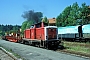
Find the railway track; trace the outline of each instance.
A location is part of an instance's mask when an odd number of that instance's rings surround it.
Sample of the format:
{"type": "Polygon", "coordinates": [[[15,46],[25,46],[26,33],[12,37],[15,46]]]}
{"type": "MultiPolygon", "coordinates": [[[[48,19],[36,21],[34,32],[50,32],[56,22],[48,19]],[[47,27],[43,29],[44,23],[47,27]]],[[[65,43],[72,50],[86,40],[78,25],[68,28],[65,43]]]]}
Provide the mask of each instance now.
{"type": "Polygon", "coordinates": [[[62,50],[58,49],[58,50],[55,51],[61,53],[62,53],[74,56],[80,57],[88,59],[90,59],[90,54],[86,54],[78,52],[67,50],[62,50]]]}
{"type": "Polygon", "coordinates": [[[4,49],[1,47],[0,48],[0,60],[18,60],[15,56],[8,52],[4,49]]]}

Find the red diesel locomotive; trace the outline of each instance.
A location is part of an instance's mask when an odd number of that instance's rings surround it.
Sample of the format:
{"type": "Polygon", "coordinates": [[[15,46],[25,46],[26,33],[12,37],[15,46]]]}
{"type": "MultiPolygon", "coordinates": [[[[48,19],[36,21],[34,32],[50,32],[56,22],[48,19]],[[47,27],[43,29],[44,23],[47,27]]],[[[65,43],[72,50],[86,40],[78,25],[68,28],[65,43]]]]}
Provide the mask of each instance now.
{"type": "Polygon", "coordinates": [[[25,43],[29,43],[31,45],[36,45],[40,47],[43,46],[41,47],[49,48],[54,47],[58,47],[58,46],[60,42],[60,40],[58,38],[58,31],[56,26],[48,26],[48,24],[46,23],[41,22],[36,24],[35,24],[30,27],[30,29],[26,29],[24,32],[24,38],[22,38],[22,42],[25,43]]]}

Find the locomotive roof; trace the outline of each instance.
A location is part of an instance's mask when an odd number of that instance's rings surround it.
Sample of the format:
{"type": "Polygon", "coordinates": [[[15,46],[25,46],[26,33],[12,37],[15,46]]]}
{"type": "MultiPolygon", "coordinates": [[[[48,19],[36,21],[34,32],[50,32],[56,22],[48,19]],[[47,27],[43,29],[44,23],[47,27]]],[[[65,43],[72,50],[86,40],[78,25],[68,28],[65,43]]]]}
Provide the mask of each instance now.
{"type": "Polygon", "coordinates": [[[46,28],[57,28],[57,26],[46,26],[46,28]]]}
{"type": "Polygon", "coordinates": [[[38,25],[42,23],[45,23],[43,24],[48,25],[48,23],[43,22],[39,22],[31,25],[33,26],[34,25],[38,25]]]}

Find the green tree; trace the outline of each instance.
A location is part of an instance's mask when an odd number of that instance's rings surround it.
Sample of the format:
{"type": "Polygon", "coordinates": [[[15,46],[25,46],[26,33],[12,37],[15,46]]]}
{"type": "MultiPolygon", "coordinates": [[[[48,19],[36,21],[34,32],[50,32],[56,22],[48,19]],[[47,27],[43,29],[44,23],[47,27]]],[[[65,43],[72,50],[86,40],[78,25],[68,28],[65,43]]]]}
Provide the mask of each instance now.
{"type": "Polygon", "coordinates": [[[33,23],[33,21],[28,21],[27,26],[26,24],[26,29],[30,28],[30,27],[33,23]]]}
{"type": "Polygon", "coordinates": [[[49,22],[46,16],[42,19],[42,22],[49,23],[49,22]]]}
{"type": "Polygon", "coordinates": [[[59,28],[59,26],[63,26],[63,25],[62,21],[63,22],[62,18],[62,14],[60,14],[56,19],[56,24],[59,28]]]}
{"type": "Polygon", "coordinates": [[[21,32],[24,33],[24,31],[26,28],[28,21],[24,21],[22,24],[21,28],[21,32]]]}
{"type": "Polygon", "coordinates": [[[81,9],[81,18],[79,19],[82,19],[82,24],[86,24],[90,23],[90,20],[88,18],[89,13],[90,15],[90,10],[88,8],[89,6],[85,4],[87,3],[83,3],[80,9],[81,9]]]}
{"type": "Polygon", "coordinates": [[[69,22],[67,18],[68,18],[69,14],[70,14],[71,6],[67,6],[69,7],[66,7],[62,13],[60,13],[60,14],[56,19],[56,25],[61,26],[66,26],[68,23],[69,22]]]}
{"type": "Polygon", "coordinates": [[[87,3],[83,3],[81,7],[79,7],[77,2],[73,3],[73,5],[67,6],[62,13],[61,12],[59,16],[57,16],[56,21],[56,25],[59,26],[67,26],[81,24],[86,24],[90,23],[90,21],[88,15],[89,13],[90,15],[90,10],[89,10],[87,5],[85,4],[87,3]],[[82,20],[81,21],[81,22],[78,21],[82,20]]]}
{"type": "Polygon", "coordinates": [[[70,12],[68,19],[67,17],[68,21],[68,25],[76,25],[77,18],[78,19],[80,16],[79,17],[80,11],[79,7],[76,1],[74,4],[73,2],[73,6],[72,4],[70,12]]]}

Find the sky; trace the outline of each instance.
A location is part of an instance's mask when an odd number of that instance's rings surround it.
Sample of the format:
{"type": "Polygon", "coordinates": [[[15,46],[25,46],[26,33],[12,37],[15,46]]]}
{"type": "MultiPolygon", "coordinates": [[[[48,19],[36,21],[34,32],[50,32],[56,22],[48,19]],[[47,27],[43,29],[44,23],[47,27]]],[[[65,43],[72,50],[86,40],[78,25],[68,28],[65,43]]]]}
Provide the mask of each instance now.
{"type": "Polygon", "coordinates": [[[73,3],[77,2],[79,5],[80,7],[81,5],[81,4],[85,2],[87,4],[85,5],[90,5],[90,0],[0,0],[0,24],[6,25],[7,24],[11,25],[9,24],[14,25],[22,25],[22,23],[26,20],[22,17],[21,16],[25,11],[34,10],[34,12],[42,12],[43,13],[43,17],[46,16],[47,18],[51,18],[56,17],[61,13],[62,13],[62,12],[65,8],[66,7],[73,4],[73,3]]]}

